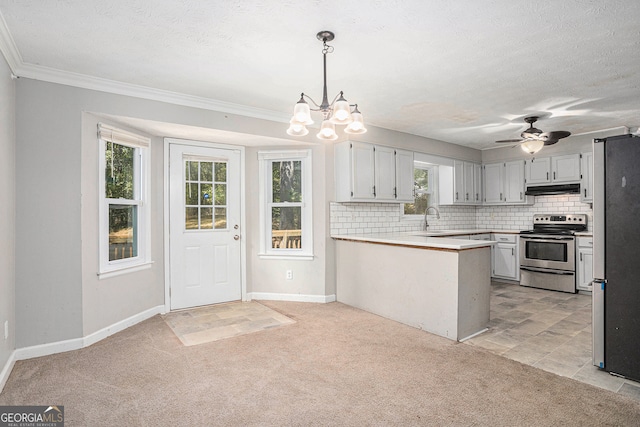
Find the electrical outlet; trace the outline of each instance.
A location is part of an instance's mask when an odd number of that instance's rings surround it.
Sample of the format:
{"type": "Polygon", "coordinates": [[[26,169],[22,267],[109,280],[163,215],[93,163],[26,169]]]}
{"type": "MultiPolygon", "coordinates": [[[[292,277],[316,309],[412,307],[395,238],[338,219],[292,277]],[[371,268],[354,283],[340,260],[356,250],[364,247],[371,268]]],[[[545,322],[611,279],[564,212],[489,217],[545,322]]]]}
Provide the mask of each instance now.
{"type": "Polygon", "coordinates": [[[7,319],[4,323],[4,339],[7,340],[9,335],[9,323],[7,319]]]}
{"type": "Polygon", "coordinates": [[[287,270],[286,273],[286,279],[288,280],[292,280],[293,278],[293,274],[292,270],[287,270]]]}

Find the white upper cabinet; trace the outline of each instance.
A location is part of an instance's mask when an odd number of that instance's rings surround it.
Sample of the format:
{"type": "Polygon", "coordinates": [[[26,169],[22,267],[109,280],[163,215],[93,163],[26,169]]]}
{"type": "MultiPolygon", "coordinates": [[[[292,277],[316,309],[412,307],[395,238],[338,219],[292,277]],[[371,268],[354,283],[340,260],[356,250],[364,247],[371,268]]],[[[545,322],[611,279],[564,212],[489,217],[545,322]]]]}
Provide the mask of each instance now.
{"type": "Polygon", "coordinates": [[[375,155],[374,146],[368,144],[357,142],[352,142],[350,151],[351,157],[351,180],[352,185],[351,190],[351,199],[356,200],[372,200],[376,197],[374,189],[375,183],[374,175],[375,155]]]}
{"type": "Polygon", "coordinates": [[[504,182],[504,163],[495,163],[493,164],[489,164],[483,165],[484,174],[483,178],[484,190],[484,202],[487,204],[495,204],[504,202],[503,198],[504,188],[503,190],[504,182]]]}
{"type": "Polygon", "coordinates": [[[394,149],[389,147],[354,141],[345,141],[334,146],[335,162],[335,172],[336,202],[359,202],[413,202],[413,153],[408,151],[394,149]]]}
{"type": "Polygon", "coordinates": [[[414,193],[414,153],[410,151],[395,149],[396,193],[396,201],[401,202],[414,202],[415,198],[414,193]]]}
{"type": "Polygon", "coordinates": [[[441,166],[439,171],[440,181],[439,185],[440,189],[440,205],[447,205],[456,204],[463,205],[471,205],[480,204],[482,199],[480,190],[481,182],[481,165],[469,162],[454,160],[453,167],[441,166]]]}
{"type": "Polygon", "coordinates": [[[525,187],[524,183],[525,175],[525,162],[521,160],[497,163],[483,165],[484,200],[484,204],[528,204],[533,202],[533,198],[525,196],[525,187]]]}
{"type": "Polygon", "coordinates": [[[525,175],[525,161],[512,161],[505,163],[505,187],[504,185],[505,199],[505,203],[521,203],[525,201],[525,187],[524,183],[525,175]]]}
{"type": "Polygon", "coordinates": [[[533,158],[526,161],[526,186],[542,184],[559,183],[575,183],[580,181],[580,154],[571,154],[542,158],[533,158]]]}
{"type": "Polygon", "coordinates": [[[474,193],[473,191],[474,202],[477,204],[482,204],[483,196],[483,190],[482,169],[482,165],[478,164],[474,164],[474,193]]]}
{"type": "Polygon", "coordinates": [[[572,155],[555,156],[551,157],[552,161],[552,182],[580,182],[580,154],[570,154],[572,155]]]}
{"type": "Polygon", "coordinates": [[[395,201],[395,185],[396,171],[395,152],[393,148],[380,146],[374,146],[374,183],[375,181],[374,195],[377,201],[395,201]]]}
{"type": "Polygon", "coordinates": [[[526,161],[525,173],[526,177],[526,182],[528,185],[549,183],[551,178],[551,158],[548,157],[544,158],[533,158],[526,161]]]}
{"type": "Polygon", "coordinates": [[[581,202],[593,202],[593,152],[587,152],[580,155],[581,165],[581,202]]]}

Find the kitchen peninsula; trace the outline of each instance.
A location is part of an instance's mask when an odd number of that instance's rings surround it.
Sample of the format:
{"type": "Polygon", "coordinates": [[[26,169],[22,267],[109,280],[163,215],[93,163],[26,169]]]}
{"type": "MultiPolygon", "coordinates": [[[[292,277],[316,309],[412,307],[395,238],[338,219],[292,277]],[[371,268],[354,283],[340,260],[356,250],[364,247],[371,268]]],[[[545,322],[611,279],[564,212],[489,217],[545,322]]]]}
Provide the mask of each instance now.
{"type": "Polygon", "coordinates": [[[489,321],[490,280],[491,268],[491,246],[496,242],[479,240],[461,240],[450,237],[438,237],[433,233],[397,233],[346,235],[332,235],[336,241],[337,297],[338,301],[453,340],[459,341],[484,331],[489,321]]]}

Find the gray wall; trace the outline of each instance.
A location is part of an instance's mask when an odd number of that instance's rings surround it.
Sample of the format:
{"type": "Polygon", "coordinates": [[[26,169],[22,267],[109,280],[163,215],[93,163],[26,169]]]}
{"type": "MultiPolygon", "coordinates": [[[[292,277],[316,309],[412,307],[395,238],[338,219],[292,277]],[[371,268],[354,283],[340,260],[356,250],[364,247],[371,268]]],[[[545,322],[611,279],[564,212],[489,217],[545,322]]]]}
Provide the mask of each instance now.
{"type": "MultiPolygon", "coordinates": [[[[246,149],[247,227],[256,231],[248,236],[247,255],[247,281],[250,285],[250,292],[297,295],[311,295],[321,297],[328,295],[335,295],[335,279],[331,265],[333,265],[333,242],[329,237],[329,201],[327,197],[327,185],[331,185],[331,194],[333,194],[332,179],[326,179],[328,167],[332,178],[332,162],[333,144],[318,144],[305,147],[312,150],[313,237],[314,247],[314,257],[313,261],[282,259],[258,259],[260,247],[259,201],[259,185],[257,153],[258,148],[246,149]],[[286,280],[285,276],[286,270],[293,270],[293,280],[286,280]]],[[[279,149],[277,150],[300,149],[300,145],[287,147],[261,147],[259,150],[279,149]]]]}
{"type": "Polygon", "coordinates": [[[82,189],[81,204],[82,225],[81,229],[82,241],[82,295],[83,317],[83,335],[86,336],[105,327],[149,309],[164,304],[164,281],[163,218],[163,138],[151,137],[151,202],[151,257],[153,261],[151,268],[114,277],[99,279],[96,273],[99,269],[98,250],[99,234],[97,224],[99,212],[98,207],[99,194],[98,147],[96,136],[98,122],[116,126],[143,136],[151,136],[104,119],[99,119],[90,113],[82,113],[82,151],[81,174],[82,189]]]}
{"type": "Polygon", "coordinates": [[[15,145],[15,84],[11,77],[11,72],[4,59],[0,54],[0,196],[0,258],[0,372],[3,369],[15,347],[15,249],[15,145]],[[9,336],[7,340],[4,339],[4,328],[5,320],[9,322],[9,336]]]}

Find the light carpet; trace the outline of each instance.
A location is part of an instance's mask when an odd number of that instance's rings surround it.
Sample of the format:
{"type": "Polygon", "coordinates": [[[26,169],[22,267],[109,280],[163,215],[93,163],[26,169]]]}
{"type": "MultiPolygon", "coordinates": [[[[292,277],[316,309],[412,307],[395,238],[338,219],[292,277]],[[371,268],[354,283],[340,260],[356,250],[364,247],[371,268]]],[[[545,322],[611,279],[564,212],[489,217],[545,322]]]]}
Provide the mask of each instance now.
{"type": "Polygon", "coordinates": [[[268,301],[263,304],[295,320],[294,324],[193,346],[184,346],[159,315],[84,349],[17,362],[0,398],[0,405],[56,404],[65,406],[66,426],[415,426],[635,426],[640,419],[640,403],[624,396],[507,359],[480,348],[451,341],[339,303],[320,304],[268,301]]]}

